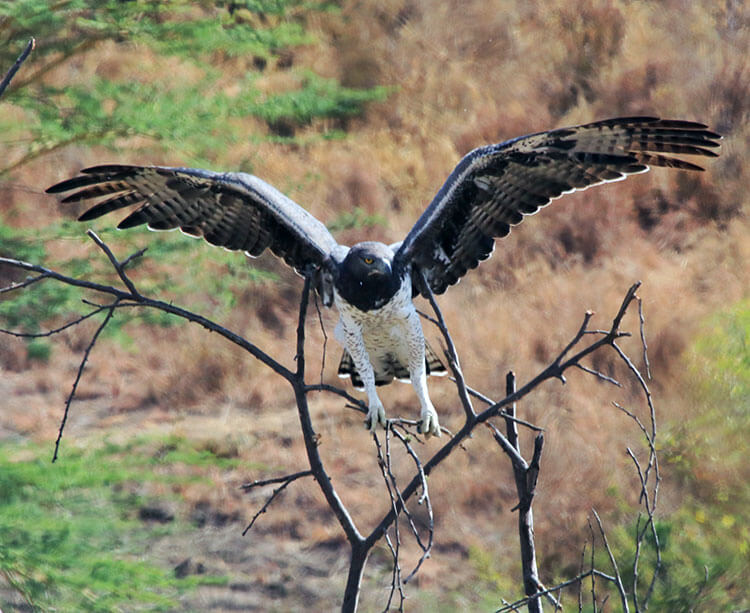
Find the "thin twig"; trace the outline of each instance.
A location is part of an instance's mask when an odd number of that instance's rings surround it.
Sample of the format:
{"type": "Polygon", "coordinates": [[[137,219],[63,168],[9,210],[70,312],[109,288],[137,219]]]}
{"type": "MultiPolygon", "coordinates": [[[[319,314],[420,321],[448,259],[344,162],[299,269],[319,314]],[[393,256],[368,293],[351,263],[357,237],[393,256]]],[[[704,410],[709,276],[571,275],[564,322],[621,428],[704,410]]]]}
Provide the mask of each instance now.
{"type": "Polygon", "coordinates": [[[637,297],[639,321],[639,328],[642,347],[642,355],[646,371],[646,376],[650,381],[652,378],[648,355],[648,346],[646,341],[645,328],[645,320],[642,306],[642,298],[637,297]]]}
{"type": "Polygon", "coordinates": [[[599,527],[599,531],[603,541],[605,549],[607,553],[614,572],[614,582],[621,600],[624,613],[629,613],[629,608],[627,594],[623,584],[615,556],[608,542],[607,536],[600,518],[596,510],[592,509],[593,514],[599,527]]]}
{"type": "Polygon", "coordinates": [[[535,598],[561,592],[565,588],[575,584],[581,584],[583,580],[593,575],[601,578],[607,581],[614,581],[614,577],[595,569],[590,569],[574,577],[552,587],[546,588],[530,597],[525,597],[512,603],[508,603],[503,607],[496,609],[494,613],[506,613],[517,610],[530,602],[532,598],[535,598]]]}
{"type": "MultiPolygon", "coordinates": [[[[545,429],[526,420],[521,419],[516,416],[511,414],[507,410],[501,412],[500,415],[504,419],[509,419],[518,424],[537,432],[543,432],[545,429]]],[[[496,404],[496,402],[487,396],[467,385],[467,390],[469,394],[478,399],[489,406],[496,404]]],[[[455,382],[455,379],[451,378],[449,379],[455,382]]]]}
{"type": "MultiPolygon", "coordinates": [[[[136,299],[142,298],[141,294],[139,293],[134,284],[125,273],[124,267],[114,255],[110,248],[103,242],[93,230],[89,229],[86,233],[106,255],[120,278],[131,294],[136,299]]],[[[146,249],[142,249],[128,257],[128,262],[144,253],[146,249]]]]}
{"type": "MultiPolygon", "coordinates": [[[[582,613],[583,609],[583,596],[582,592],[583,582],[579,580],[578,585],[578,594],[577,592],[578,600],[578,609],[579,613],[582,613]]],[[[579,569],[579,577],[583,577],[583,569],[585,560],[586,546],[585,541],[582,549],[581,558],[579,569]]]]}
{"type": "Polygon", "coordinates": [[[320,374],[320,384],[323,385],[324,372],[325,368],[327,352],[328,336],[324,325],[322,313],[319,302],[317,292],[313,292],[314,302],[318,318],[320,329],[323,335],[322,356],[320,374]]]}
{"type": "Polygon", "coordinates": [[[42,274],[35,277],[27,277],[24,281],[11,283],[10,285],[0,288],[0,294],[10,292],[27,287],[33,284],[43,280],[50,277],[44,274],[42,274]]]}
{"type": "MultiPolygon", "coordinates": [[[[591,536],[590,569],[594,570],[595,546],[595,534],[589,517],[588,521],[588,525],[591,536]]],[[[592,609],[592,613],[597,613],[597,601],[596,594],[595,575],[592,571],[591,576],[591,587],[592,609]]]]}
{"type": "Polygon", "coordinates": [[[373,432],[372,437],[376,447],[378,463],[389,497],[391,507],[396,513],[396,518],[393,523],[393,530],[395,538],[395,546],[389,534],[385,533],[385,539],[390,551],[393,560],[392,577],[389,596],[383,613],[388,612],[396,590],[399,590],[401,607],[405,599],[401,577],[400,556],[400,547],[401,543],[399,514],[396,508],[397,498],[400,499],[400,493],[390,466],[391,460],[390,456],[389,431],[385,430],[385,437],[386,449],[384,455],[377,433],[373,432]]]}
{"type": "Polygon", "coordinates": [[[49,337],[60,333],[67,329],[75,326],[105,310],[112,308],[108,305],[106,306],[98,306],[92,311],[56,328],[48,330],[44,332],[36,333],[22,333],[0,328],[0,333],[9,335],[20,338],[40,338],[49,337]]]}
{"type": "Polygon", "coordinates": [[[302,471],[282,477],[255,481],[251,483],[241,486],[246,492],[252,488],[273,483],[282,483],[279,487],[275,488],[264,504],[255,514],[246,528],[241,532],[244,537],[252,528],[254,524],[261,515],[265,513],[277,496],[290,484],[298,479],[308,476],[314,475],[311,470],[302,471]]]}
{"type": "Polygon", "coordinates": [[[115,287],[85,280],[65,275],[38,265],[10,258],[0,257],[0,264],[6,264],[16,268],[38,273],[46,278],[79,288],[86,289],[110,295],[121,301],[120,307],[131,306],[136,303],[140,306],[152,308],[166,312],[200,325],[209,330],[222,336],[231,342],[239,346],[284,378],[291,381],[295,374],[254,344],[214,322],[202,316],[164,301],[148,298],[144,296],[134,296],[131,292],[122,290],[115,287]],[[124,301],[132,301],[128,305],[124,301]]]}
{"type": "Polygon", "coordinates": [[[278,483],[282,483],[295,480],[307,476],[312,476],[312,472],[309,470],[301,471],[288,475],[260,480],[256,480],[242,485],[239,487],[245,491],[249,491],[254,488],[278,483]]]}
{"type": "Polygon", "coordinates": [[[67,421],[71,404],[74,398],[86,364],[89,356],[99,336],[111,319],[118,304],[118,299],[108,307],[106,316],[93,335],[84,352],[83,357],[79,365],[75,379],[71,390],[66,399],[63,416],[61,420],[52,458],[53,463],[57,460],[64,429],[67,421]]]}
{"type": "Polygon", "coordinates": [[[1,97],[17,72],[20,67],[27,58],[35,46],[35,39],[31,37],[26,46],[13,65],[7,72],[0,84],[0,97],[1,97]]]}
{"type": "Polygon", "coordinates": [[[423,273],[420,269],[419,273],[421,281],[427,292],[427,297],[438,321],[435,322],[441,332],[447,347],[446,355],[457,386],[457,391],[467,419],[473,418],[476,414],[472,405],[461,368],[457,352],[451,335],[446,325],[441,311],[430,286],[423,273]]]}
{"type": "Polygon", "coordinates": [[[329,384],[321,383],[317,384],[305,385],[304,392],[323,391],[335,394],[345,399],[348,403],[348,407],[363,413],[366,414],[368,410],[367,405],[361,400],[352,395],[343,389],[329,384]]]}
{"type": "Polygon", "coordinates": [[[622,384],[615,379],[604,374],[599,371],[589,368],[579,363],[574,365],[576,367],[590,374],[591,374],[604,381],[612,384],[618,387],[622,387],[622,384]]]}
{"type": "Polygon", "coordinates": [[[415,464],[417,473],[421,480],[422,494],[418,500],[418,504],[425,504],[428,515],[428,541],[425,545],[421,540],[418,533],[415,528],[414,532],[417,542],[423,552],[415,567],[404,580],[405,584],[409,582],[417,573],[426,559],[430,557],[435,533],[434,524],[434,516],[427,481],[421,461],[413,448],[405,436],[394,428],[392,432],[402,443],[415,464]]]}

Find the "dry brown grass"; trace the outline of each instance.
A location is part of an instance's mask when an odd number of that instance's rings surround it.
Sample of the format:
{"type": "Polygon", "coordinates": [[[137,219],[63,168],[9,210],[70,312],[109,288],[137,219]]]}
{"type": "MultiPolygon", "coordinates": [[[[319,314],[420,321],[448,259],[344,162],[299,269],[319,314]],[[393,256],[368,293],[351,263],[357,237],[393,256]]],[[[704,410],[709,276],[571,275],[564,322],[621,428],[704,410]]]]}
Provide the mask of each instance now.
{"type": "MultiPolygon", "coordinates": [[[[374,105],[344,141],[317,141],[301,147],[241,144],[216,156],[228,170],[249,157],[257,174],[281,187],[319,217],[329,221],[355,205],[388,218],[388,227],[343,233],[348,242],[370,236],[395,241],[408,230],[460,156],[473,147],[537,130],[619,114],[651,113],[703,121],[726,133],[721,157],[701,176],[659,171],[555,202],[498,244],[495,256],[440,299],[470,383],[496,397],[502,396],[505,371],[514,369],[523,383],[549,361],[577,329],[586,308],[596,310],[598,325],[605,327],[629,284],[640,278],[661,421],[670,423],[702,407],[681,401],[684,379],[682,354],[705,315],[747,296],[750,281],[746,186],[750,184],[748,116],[747,15],[712,3],[594,1],[575,6],[563,0],[538,5],[509,0],[495,2],[369,1],[347,4],[342,14],[315,17],[318,44],[296,52],[295,62],[354,85],[387,84],[398,88],[386,102],[374,105]]],[[[68,436],[81,436],[80,422],[114,428],[128,423],[222,443],[233,439],[242,458],[267,465],[252,478],[303,468],[304,455],[291,396],[263,367],[194,326],[173,328],[132,330],[139,344],[129,351],[109,342],[97,347],[84,381],[96,418],[77,407],[68,436]]],[[[639,444],[638,432],[610,404],[613,399],[642,411],[632,385],[620,391],[575,373],[566,387],[550,382],[518,407],[521,414],[548,429],[538,497],[536,530],[546,574],[577,563],[587,515],[593,506],[605,513],[616,510],[609,487],[630,499],[635,477],[622,449],[639,444]]],[[[474,544],[514,559],[513,483],[506,462],[489,435],[481,433],[430,479],[440,546],[446,550],[425,565],[424,586],[456,585],[468,546],[474,544]]],[[[364,527],[386,510],[379,473],[360,418],[325,396],[312,403],[323,452],[335,482],[364,527]]],[[[47,367],[8,358],[23,373],[3,373],[14,394],[2,413],[4,427],[48,441],[53,437],[63,395],[69,388],[78,353],[62,344],[47,367]]],[[[289,273],[278,288],[248,293],[222,323],[290,362],[299,281],[289,273]]],[[[263,523],[263,529],[313,545],[342,538],[314,486],[296,484],[263,523]]],[[[153,160],[89,149],[67,149],[16,172],[14,183],[43,187],[91,163],[104,161],[180,163],[180,151],[153,160]]],[[[109,46],[50,76],[58,84],[87,79],[91,74],[129,74],[149,52],[109,46]]],[[[245,519],[262,498],[241,496],[232,488],[249,474],[216,474],[215,487],[197,486],[181,493],[193,505],[203,501],[245,519]]],[[[52,200],[13,191],[3,197],[0,207],[19,227],[40,224],[39,209],[56,216],[52,200]]],[[[445,426],[456,427],[462,414],[449,381],[431,382],[432,395],[445,426]]],[[[391,414],[417,415],[411,388],[397,384],[383,394],[391,414]]],[[[311,378],[319,371],[322,337],[315,320],[308,323],[311,378]]],[[[330,336],[334,317],[326,314],[328,341],[325,379],[333,382],[340,351],[330,336]]],[[[155,64],[138,78],[158,79],[168,71],[188,80],[180,63],[155,64]]],[[[611,355],[598,355],[593,365],[622,377],[611,355]]],[[[678,484],[665,477],[666,500],[676,505],[678,484]]],[[[227,89],[244,65],[228,63],[227,89]]],[[[258,124],[237,127],[250,135],[258,124]]]]}

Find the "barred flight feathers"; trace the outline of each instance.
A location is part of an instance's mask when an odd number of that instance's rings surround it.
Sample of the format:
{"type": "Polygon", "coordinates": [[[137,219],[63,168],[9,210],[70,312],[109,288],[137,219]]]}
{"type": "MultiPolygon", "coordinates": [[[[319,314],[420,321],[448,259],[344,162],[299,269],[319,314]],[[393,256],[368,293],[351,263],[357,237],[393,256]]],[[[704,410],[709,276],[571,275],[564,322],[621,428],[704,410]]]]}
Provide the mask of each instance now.
{"type": "MultiPolygon", "coordinates": [[[[696,171],[703,170],[700,166],[673,156],[684,155],[715,157],[721,136],[709,130],[703,124],[679,120],[665,120],[652,117],[626,117],[606,120],[529,135],[474,150],[462,159],[402,243],[396,255],[395,261],[413,264],[423,272],[433,292],[440,294],[493,252],[495,238],[506,236],[512,227],[562,195],[603,183],[621,180],[628,175],[647,171],[650,165],[696,171]]],[[[415,293],[427,293],[419,278],[414,277],[415,293]]]]}
{"type": "Polygon", "coordinates": [[[107,197],[84,212],[78,220],[87,221],[132,205],[139,206],[117,225],[122,229],[145,224],[152,230],[167,230],[179,228],[187,234],[203,238],[213,245],[246,252],[249,256],[258,256],[267,248],[301,273],[310,265],[320,266],[334,250],[337,243],[325,226],[309,213],[275,188],[257,177],[244,173],[219,173],[198,169],[149,166],[104,165],[82,169],[82,175],[51,186],[46,192],[57,193],[78,190],[62,199],[62,203],[83,201],[103,197],[107,197]]]}

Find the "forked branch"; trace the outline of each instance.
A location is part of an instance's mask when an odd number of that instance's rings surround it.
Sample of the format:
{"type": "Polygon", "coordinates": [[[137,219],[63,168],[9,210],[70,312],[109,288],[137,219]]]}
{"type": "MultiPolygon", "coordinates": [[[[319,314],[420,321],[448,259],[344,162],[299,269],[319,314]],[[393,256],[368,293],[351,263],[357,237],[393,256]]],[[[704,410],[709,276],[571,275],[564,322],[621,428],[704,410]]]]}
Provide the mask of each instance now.
{"type": "MultiPolygon", "coordinates": [[[[362,578],[368,556],[375,544],[385,538],[393,557],[392,585],[387,608],[398,592],[400,610],[404,606],[406,585],[430,555],[435,534],[428,484],[429,475],[470,438],[477,426],[499,416],[506,420],[506,435],[492,425],[494,436],[513,463],[519,495],[519,527],[532,537],[531,509],[542,450],[543,436],[538,434],[532,459],[527,463],[520,451],[517,427],[528,427],[539,432],[539,428],[515,416],[514,405],[548,379],[565,380],[564,373],[572,367],[599,376],[581,363],[584,358],[605,346],[614,349],[637,377],[647,396],[651,413],[651,428],[638,424],[649,442],[651,454],[646,465],[640,468],[641,495],[647,509],[646,520],[638,529],[642,541],[647,531],[655,536],[653,517],[657,489],[650,482],[652,473],[658,475],[653,442],[655,434],[653,407],[645,380],[615,342],[629,333],[620,330],[622,318],[636,296],[637,283],[629,289],[608,331],[588,329],[593,314],[587,313],[572,339],[545,369],[519,389],[508,389],[505,399],[495,402],[469,387],[464,380],[455,346],[434,296],[429,296],[436,317],[431,319],[443,334],[463,413],[463,424],[425,462],[420,458],[415,445],[420,440],[413,421],[398,419],[389,421],[383,445],[378,434],[374,439],[389,503],[387,511],[367,535],[362,534],[336,490],[319,452],[319,439],[314,429],[308,405],[308,393],[334,393],[357,411],[365,412],[366,408],[361,401],[342,389],[325,383],[309,384],[305,383],[305,324],[311,289],[311,274],[306,275],[300,303],[294,359],[297,367],[291,369],[251,342],[200,315],[166,302],[144,296],[128,275],[127,267],[143,255],[144,249],[120,261],[95,233],[89,232],[90,238],[107,257],[123,286],[116,287],[69,276],[38,265],[9,258],[0,258],[0,263],[31,274],[27,279],[0,288],[0,292],[31,291],[39,282],[59,282],[110,297],[110,303],[94,305],[93,311],[45,333],[52,335],[74,326],[101,312],[106,314],[87,346],[66,404],[55,453],[85,366],[101,332],[120,308],[153,308],[196,323],[241,347],[289,383],[294,392],[309,468],[283,476],[248,483],[245,490],[262,485],[279,484],[251,520],[246,532],[286,487],[303,477],[312,476],[320,488],[332,512],[337,519],[351,547],[351,559],[342,610],[355,611],[359,600],[362,578]],[[400,445],[413,465],[413,475],[402,484],[396,480],[391,450],[394,443],[400,445]],[[402,574],[401,541],[409,533],[421,549],[421,555],[407,576],[402,574]],[[426,505],[429,527],[421,533],[406,504],[416,495],[417,503],[426,505]],[[475,410],[470,400],[472,396],[488,404],[480,413],[475,410]]],[[[537,577],[535,563],[524,567],[528,603],[541,609],[540,597],[553,591],[544,589],[537,577]]],[[[586,576],[607,576],[592,569],[586,576]]],[[[528,558],[533,561],[533,543],[531,539],[528,558]]],[[[18,332],[4,331],[21,336],[33,336],[18,332]]]]}

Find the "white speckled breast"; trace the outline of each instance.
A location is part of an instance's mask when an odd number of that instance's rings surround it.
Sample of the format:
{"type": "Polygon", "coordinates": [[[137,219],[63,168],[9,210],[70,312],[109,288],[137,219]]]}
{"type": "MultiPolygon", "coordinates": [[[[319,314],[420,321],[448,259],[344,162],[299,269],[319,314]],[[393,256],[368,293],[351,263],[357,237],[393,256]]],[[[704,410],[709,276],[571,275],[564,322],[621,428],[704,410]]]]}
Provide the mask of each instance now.
{"type": "Polygon", "coordinates": [[[334,300],[341,317],[340,322],[345,331],[354,328],[361,329],[363,341],[372,362],[388,353],[393,353],[406,362],[408,358],[408,348],[414,336],[413,327],[409,322],[410,315],[416,315],[415,308],[412,302],[412,292],[410,275],[406,275],[401,287],[391,300],[381,308],[368,311],[362,311],[354,307],[341,298],[337,292],[334,293],[334,300]]]}

